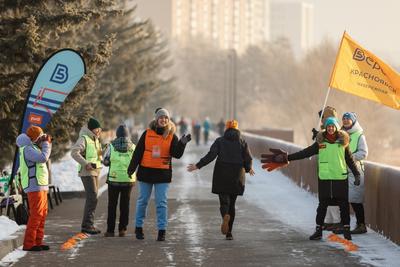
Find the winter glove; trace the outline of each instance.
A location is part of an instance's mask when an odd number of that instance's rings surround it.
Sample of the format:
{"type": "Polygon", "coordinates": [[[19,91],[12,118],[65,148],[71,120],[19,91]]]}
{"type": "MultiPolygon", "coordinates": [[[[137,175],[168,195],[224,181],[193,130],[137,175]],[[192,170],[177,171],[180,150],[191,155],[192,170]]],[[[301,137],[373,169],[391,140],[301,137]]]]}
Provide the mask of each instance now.
{"type": "Polygon", "coordinates": [[[185,145],[189,142],[191,141],[191,134],[187,134],[186,136],[185,134],[181,137],[180,142],[185,145]]]}
{"type": "Polygon", "coordinates": [[[317,136],[317,134],[320,132],[314,128],[312,130],[312,140],[315,140],[317,136]]]}
{"type": "Polygon", "coordinates": [[[354,177],[356,178],[355,179],[354,184],[355,186],[359,186],[360,184],[360,176],[358,175],[354,177]]]}
{"type": "Polygon", "coordinates": [[[261,163],[283,163],[287,164],[288,162],[288,154],[287,152],[280,149],[277,149],[272,148],[268,149],[274,154],[262,154],[261,157],[261,163]]]}
{"type": "Polygon", "coordinates": [[[132,170],[128,168],[127,173],[130,177],[131,176],[134,174],[134,170],[132,170]]]}
{"type": "Polygon", "coordinates": [[[284,167],[288,165],[288,163],[279,163],[272,162],[268,163],[264,164],[263,163],[262,168],[267,170],[269,172],[274,171],[272,170],[278,169],[282,167],[284,167]]]}

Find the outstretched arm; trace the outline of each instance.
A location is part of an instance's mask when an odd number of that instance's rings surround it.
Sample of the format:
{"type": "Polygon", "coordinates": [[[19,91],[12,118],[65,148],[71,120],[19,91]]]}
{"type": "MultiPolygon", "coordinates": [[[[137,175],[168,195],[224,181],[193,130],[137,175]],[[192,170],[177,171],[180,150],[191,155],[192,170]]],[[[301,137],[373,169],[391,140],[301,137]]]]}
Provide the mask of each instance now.
{"type": "Polygon", "coordinates": [[[306,158],[308,158],[316,154],[318,154],[319,150],[319,146],[317,142],[314,142],[313,144],[306,148],[302,150],[288,155],[288,161],[300,160],[306,158]]]}

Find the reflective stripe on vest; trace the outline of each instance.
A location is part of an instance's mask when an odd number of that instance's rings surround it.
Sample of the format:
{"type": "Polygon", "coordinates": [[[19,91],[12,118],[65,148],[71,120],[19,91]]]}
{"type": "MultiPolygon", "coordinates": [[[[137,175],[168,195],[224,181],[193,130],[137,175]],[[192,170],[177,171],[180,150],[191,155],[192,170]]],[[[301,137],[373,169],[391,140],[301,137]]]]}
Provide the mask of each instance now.
{"type": "MultiPolygon", "coordinates": [[[[46,164],[47,163],[35,163],[34,165],[30,166],[27,165],[27,161],[25,159],[24,151],[26,146],[23,147],[21,147],[19,152],[20,156],[20,165],[21,181],[22,187],[24,190],[29,187],[30,182],[29,184],[30,179],[36,179],[37,183],[37,185],[42,186],[47,186],[49,182],[48,179],[48,170],[46,164]],[[35,168],[34,176],[29,176],[29,169],[32,169],[30,168],[35,168]]],[[[41,152],[41,151],[37,146],[33,145],[33,148],[38,151],[41,152]]]]}
{"type": "Polygon", "coordinates": [[[349,133],[350,137],[350,142],[349,147],[352,153],[353,153],[357,152],[358,148],[359,140],[363,133],[362,131],[355,131],[357,132],[349,133]]]}
{"type": "MultiPolygon", "coordinates": [[[[96,165],[96,169],[101,167],[101,145],[98,139],[93,140],[93,139],[86,135],[82,135],[82,136],[85,140],[85,153],[84,157],[88,162],[97,164],[96,165]]],[[[79,171],[80,171],[82,167],[80,164],[79,167],[79,171]]]]}
{"type": "Polygon", "coordinates": [[[170,169],[171,165],[170,149],[173,137],[173,135],[168,135],[165,139],[162,135],[158,135],[154,130],[149,129],[146,131],[145,142],[145,150],[141,162],[141,166],[149,168],[164,169],[170,169]]]}
{"type": "Polygon", "coordinates": [[[319,179],[324,180],[345,180],[347,177],[347,168],[345,158],[345,147],[337,142],[332,144],[327,142],[323,142],[323,143],[319,145],[318,165],[319,169],[319,179]]]}
{"type": "Polygon", "coordinates": [[[132,176],[128,176],[127,171],[129,165],[135,148],[134,144],[127,152],[121,152],[117,151],[110,143],[110,166],[108,176],[108,180],[111,182],[124,183],[131,182],[135,182],[136,180],[136,176],[134,173],[132,176]]]}

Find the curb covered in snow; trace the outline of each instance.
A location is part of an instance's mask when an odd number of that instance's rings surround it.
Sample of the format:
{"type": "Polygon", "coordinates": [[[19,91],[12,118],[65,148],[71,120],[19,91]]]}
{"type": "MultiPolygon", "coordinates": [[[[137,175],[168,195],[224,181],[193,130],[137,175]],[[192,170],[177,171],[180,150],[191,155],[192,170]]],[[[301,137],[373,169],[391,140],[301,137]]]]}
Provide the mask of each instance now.
{"type": "Polygon", "coordinates": [[[19,247],[23,245],[24,234],[24,230],[20,230],[9,236],[9,238],[5,240],[0,240],[0,260],[5,257],[5,256],[19,247]]]}

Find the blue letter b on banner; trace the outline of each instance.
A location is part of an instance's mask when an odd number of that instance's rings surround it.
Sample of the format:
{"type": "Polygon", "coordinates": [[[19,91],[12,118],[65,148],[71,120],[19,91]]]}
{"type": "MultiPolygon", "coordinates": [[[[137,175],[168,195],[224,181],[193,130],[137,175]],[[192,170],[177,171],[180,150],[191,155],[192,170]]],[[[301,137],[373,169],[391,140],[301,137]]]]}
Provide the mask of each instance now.
{"type": "Polygon", "coordinates": [[[50,81],[57,83],[62,84],[66,82],[68,78],[68,67],[65,65],[61,64],[57,64],[52,75],[50,79],[50,81]]]}

